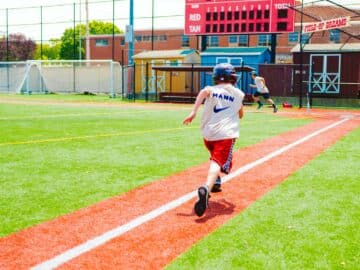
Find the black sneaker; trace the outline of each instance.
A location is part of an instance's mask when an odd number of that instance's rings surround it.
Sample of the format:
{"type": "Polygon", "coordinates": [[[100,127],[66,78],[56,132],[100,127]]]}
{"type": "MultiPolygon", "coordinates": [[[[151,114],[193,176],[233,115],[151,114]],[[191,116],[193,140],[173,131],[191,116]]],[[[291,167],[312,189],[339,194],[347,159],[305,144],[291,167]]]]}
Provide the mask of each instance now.
{"type": "Polygon", "coordinates": [[[273,111],[275,114],[278,110],[278,108],[276,107],[274,107],[273,111]]]}
{"type": "Polygon", "coordinates": [[[195,203],[194,208],[194,210],[197,216],[199,216],[199,217],[203,215],[208,205],[208,200],[209,194],[208,190],[206,186],[201,186],[200,188],[199,186],[198,192],[199,200],[195,203]]]}
{"type": "Polygon", "coordinates": [[[211,191],[213,193],[221,192],[222,191],[221,186],[221,184],[217,184],[215,183],[212,188],[211,191]]]}
{"type": "Polygon", "coordinates": [[[263,106],[262,102],[261,104],[259,104],[257,108],[258,110],[262,108],[263,106]]]}
{"type": "Polygon", "coordinates": [[[221,179],[219,175],[217,179],[216,180],[216,181],[211,190],[211,192],[215,193],[220,192],[222,191],[221,186],[221,179]]]}

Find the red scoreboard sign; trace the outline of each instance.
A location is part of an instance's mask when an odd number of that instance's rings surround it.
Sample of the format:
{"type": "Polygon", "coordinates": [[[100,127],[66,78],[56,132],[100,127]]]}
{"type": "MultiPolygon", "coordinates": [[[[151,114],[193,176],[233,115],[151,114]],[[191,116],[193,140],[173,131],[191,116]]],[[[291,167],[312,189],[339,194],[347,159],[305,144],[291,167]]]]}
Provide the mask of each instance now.
{"type": "Polygon", "coordinates": [[[295,13],[293,9],[289,8],[294,6],[296,0],[246,0],[242,1],[236,0],[186,0],[185,17],[185,34],[190,35],[205,35],[228,34],[246,34],[273,33],[294,32],[294,25],[295,13]]]}

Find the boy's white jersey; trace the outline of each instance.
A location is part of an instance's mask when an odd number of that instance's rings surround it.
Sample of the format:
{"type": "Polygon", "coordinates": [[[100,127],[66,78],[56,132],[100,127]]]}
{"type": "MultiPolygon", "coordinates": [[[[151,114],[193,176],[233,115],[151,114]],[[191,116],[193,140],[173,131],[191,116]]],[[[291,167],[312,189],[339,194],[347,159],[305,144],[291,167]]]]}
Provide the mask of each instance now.
{"type": "Polygon", "coordinates": [[[244,93],[239,89],[230,84],[220,84],[213,86],[209,86],[205,88],[209,91],[209,96],[206,98],[202,115],[201,126],[202,135],[206,140],[211,141],[234,138],[239,138],[239,111],[243,105],[244,93]]]}
{"type": "Polygon", "coordinates": [[[257,91],[260,93],[269,93],[269,91],[265,84],[264,85],[263,78],[258,76],[254,78],[254,82],[257,88],[257,91]]]}

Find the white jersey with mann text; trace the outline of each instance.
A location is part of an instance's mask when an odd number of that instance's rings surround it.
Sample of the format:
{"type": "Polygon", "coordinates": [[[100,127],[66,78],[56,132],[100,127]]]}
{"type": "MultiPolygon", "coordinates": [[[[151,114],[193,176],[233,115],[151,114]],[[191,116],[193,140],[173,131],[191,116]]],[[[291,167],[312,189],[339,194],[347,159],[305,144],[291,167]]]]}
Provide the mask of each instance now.
{"type": "Polygon", "coordinates": [[[209,86],[205,88],[209,91],[210,95],[206,98],[202,115],[201,126],[202,135],[206,140],[211,141],[234,138],[239,138],[239,111],[243,105],[242,105],[245,94],[239,89],[230,84],[220,84],[213,86],[209,86]]]}

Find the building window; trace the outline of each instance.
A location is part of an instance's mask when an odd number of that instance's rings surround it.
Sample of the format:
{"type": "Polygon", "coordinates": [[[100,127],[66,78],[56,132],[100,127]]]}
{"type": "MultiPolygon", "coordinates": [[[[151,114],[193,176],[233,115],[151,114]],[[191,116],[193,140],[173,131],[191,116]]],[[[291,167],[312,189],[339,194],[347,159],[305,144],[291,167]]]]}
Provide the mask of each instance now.
{"type": "Polygon", "coordinates": [[[299,37],[299,33],[297,32],[292,32],[294,33],[289,33],[288,36],[288,42],[291,43],[298,43],[299,37]]]}
{"type": "Polygon", "coordinates": [[[238,46],[243,47],[247,47],[248,45],[248,35],[240,35],[239,37],[238,46]]]}
{"type": "Polygon", "coordinates": [[[189,36],[183,35],[182,38],[182,47],[189,47],[190,45],[190,40],[189,36]]]}
{"type": "Polygon", "coordinates": [[[230,45],[232,43],[237,43],[238,41],[238,36],[234,35],[230,35],[229,37],[229,41],[230,45]]]}
{"type": "Polygon", "coordinates": [[[271,35],[258,35],[258,45],[261,46],[271,46],[271,35]]]}
{"type": "Polygon", "coordinates": [[[126,39],[122,38],[120,40],[120,45],[123,46],[125,45],[125,40],[126,39]]]}
{"type": "Polygon", "coordinates": [[[330,33],[329,40],[330,38],[330,42],[336,43],[340,43],[340,31],[337,29],[331,29],[329,33],[330,33]]]}
{"type": "Polygon", "coordinates": [[[142,40],[142,36],[140,35],[136,35],[135,38],[136,43],[137,42],[141,42],[142,40]]]}
{"type": "Polygon", "coordinates": [[[98,47],[104,47],[109,46],[109,40],[105,39],[97,39],[95,42],[95,46],[98,47]]]}
{"type": "Polygon", "coordinates": [[[303,35],[302,33],[302,38],[301,43],[304,44],[308,44],[310,39],[310,34],[308,33],[304,33],[303,35]]]}
{"type": "Polygon", "coordinates": [[[145,42],[149,42],[151,40],[151,36],[147,35],[144,35],[142,38],[143,41],[145,42]]]}
{"type": "Polygon", "coordinates": [[[218,47],[219,45],[219,37],[217,36],[208,36],[207,39],[207,45],[211,47],[218,47]]]}
{"type": "Polygon", "coordinates": [[[248,46],[248,35],[231,35],[233,36],[229,36],[229,44],[233,46],[235,45],[237,46],[244,47],[248,46]]]}
{"type": "Polygon", "coordinates": [[[152,38],[153,41],[157,41],[159,38],[159,36],[155,35],[153,35],[152,38]]]}
{"type": "Polygon", "coordinates": [[[160,41],[166,41],[167,40],[167,36],[165,35],[160,35],[159,38],[160,41]]]}

